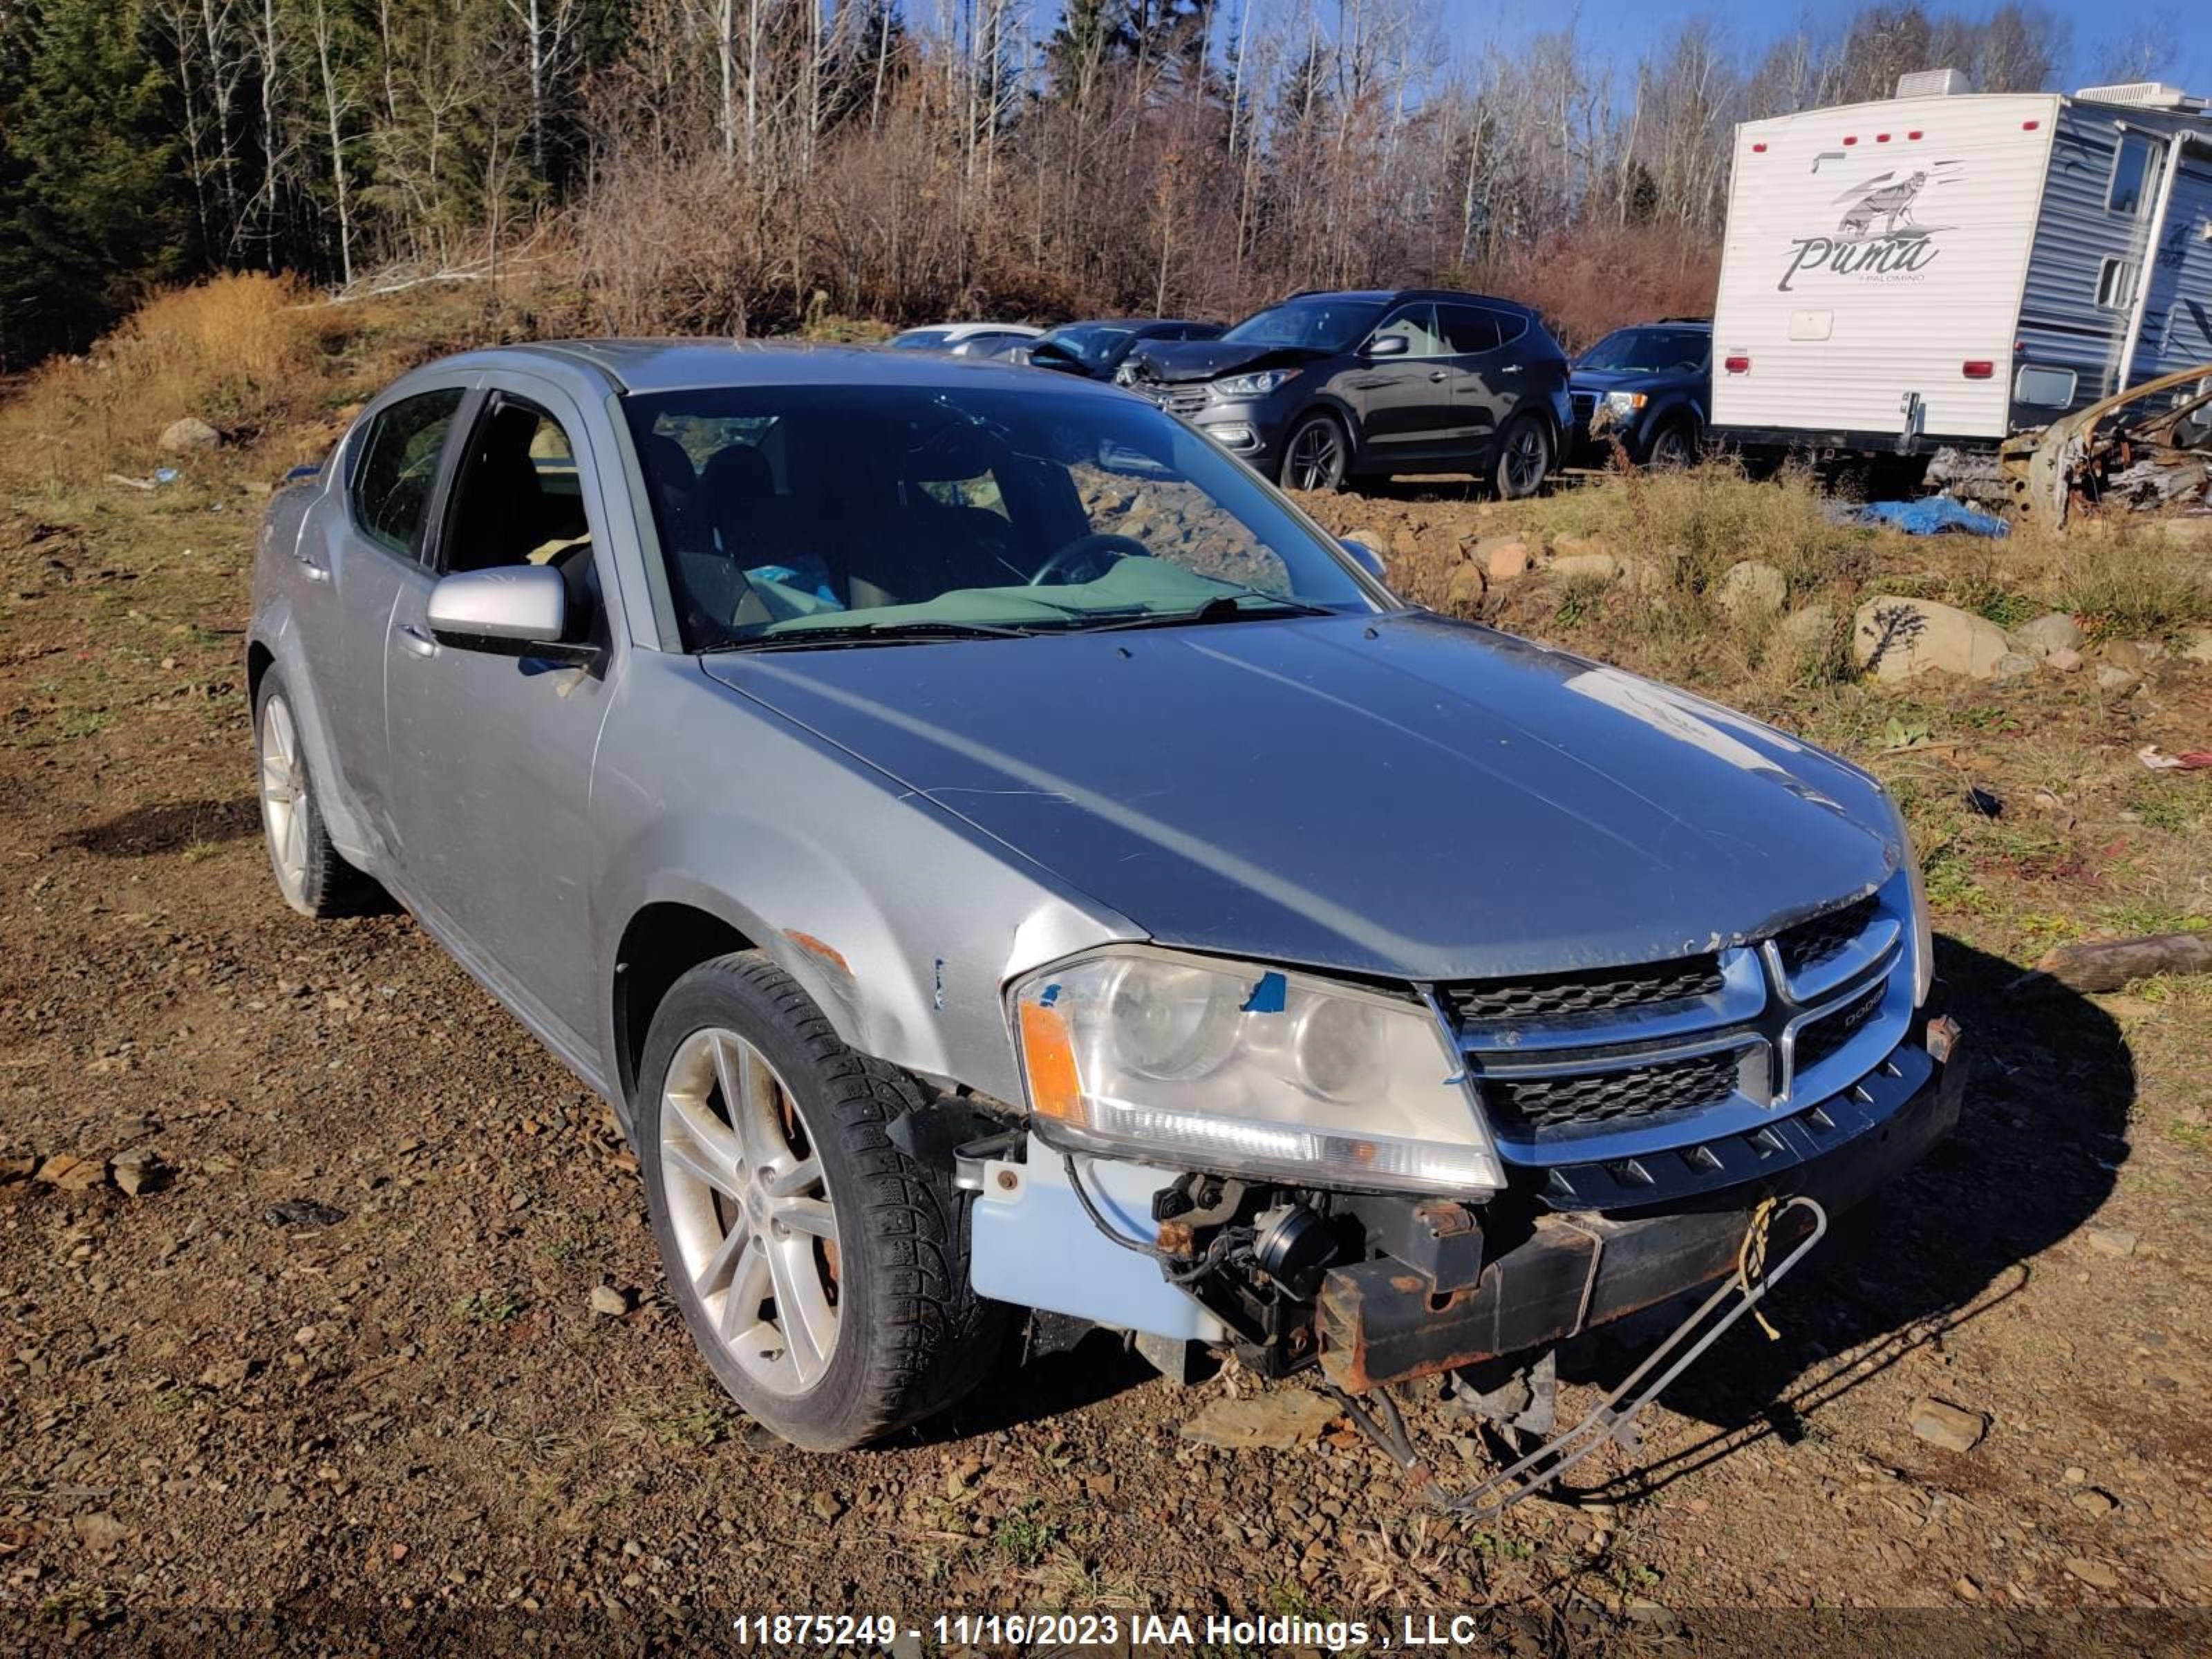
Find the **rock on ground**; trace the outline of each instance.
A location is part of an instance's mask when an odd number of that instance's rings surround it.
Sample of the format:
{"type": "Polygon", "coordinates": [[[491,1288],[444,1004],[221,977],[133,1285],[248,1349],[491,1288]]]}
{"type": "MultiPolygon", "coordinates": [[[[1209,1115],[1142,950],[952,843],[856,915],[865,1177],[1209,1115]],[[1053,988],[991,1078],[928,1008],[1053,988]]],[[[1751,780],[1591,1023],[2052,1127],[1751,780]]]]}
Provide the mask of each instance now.
{"type": "Polygon", "coordinates": [[[1883,683],[1902,683],[1929,672],[1948,672],[1975,679],[1990,679],[2010,647],[2002,630],[1984,617],[1930,600],[1880,595],[1863,603],[1854,615],[1851,645],[1855,662],[1883,683]]]}
{"type": "Polygon", "coordinates": [[[179,453],[216,447],[222,441],[221,434],[211,425],[194,416],[185,416],[172,423],[159,435],[158,446],[165,453],[179,453]]]}
{"type": "Polygon", "coordinates": [[[1316,1440],[1339,1413],[1338,1407],[1325,1396],[1301,1387],[1285,1387],[1249,1398],[1214,1400],[1181,1428],[1182,1437],[1205,1444],[1230,1448],[1285,1449],[1316,1440]]]}
{"type": "Polygon", "coordinates": [[[1787,600],[1787,580],[1782,570],[1763,561],[1747,560],[1729,567],[1716,586],[1716,600],[1721,611],[1734,619],[1743,621],[1778,614],[1787,600]]]}
{"type": "Polygon", "coordinates": [[[1990,1424],[1987,1416],[1935,1398],[1923,1398],[1914,1402],[1910,1417],[1911,1431],[1920,1438],[1957,1453],[1971,1451],[1982,1439],[1990,1424]]]}
{"type": "Polygon", "coordinates": [[[2051,613],[2037,618],[2014,631],[2014,641],[2020,649],[2038,658],[2046,658],[2059,649],[2078,651],[2084,642],[2081,630],[2071,617],[2063,613],[2051,613]]]}
{"type": "Polygon", "coordinates": [[[1519,538],[1504,537],[1486,537],[1478,540],[1474,550],[1475,556],[1482,563],[1489,580],[1494,583],[1516,580],[1528,574],[1534,562],[1533,556],[1526,543],[1519,538]]]}
{"type": "Polygon", "coordinates": [[[1620,563],[1614,555],[1603,552],[1572,552],[1555,558],[1550,568],[1553,574],[1566,580],[1613,580],[1620,573],[1620,563]]]}

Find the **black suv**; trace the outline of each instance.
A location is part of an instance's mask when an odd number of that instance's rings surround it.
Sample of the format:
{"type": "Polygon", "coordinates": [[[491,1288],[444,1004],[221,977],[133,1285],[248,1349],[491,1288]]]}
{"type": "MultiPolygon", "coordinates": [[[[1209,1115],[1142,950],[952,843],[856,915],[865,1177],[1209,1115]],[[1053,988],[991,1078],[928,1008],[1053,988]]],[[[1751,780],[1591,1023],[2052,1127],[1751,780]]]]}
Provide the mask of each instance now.
{"type": "Polygon", "coordinates": [[[1620,328],[1604,337],[1576,361],[1571,378],[1576,448],[1601,466],[1610,458],[1610,439],[1618,436],[1632,462],[1662,467],[1686,465],[1694,459],[1705,429],[1710,403],[1711,328],[1709,319],[1679,318],[1620,328]]]}
{"type": "Polygon", "coordinates": [[[1143,346],[1127,383],[1289,488],[1333,490],[1354,476],[1471,471],[1505,496],[1533,495],[1552,471],[1571,420],[1565,356],[1532,310],[1511,301],[1447,290],[1411,289],[1302,293],[1244,319],[1212,342],[1143,346]]]}

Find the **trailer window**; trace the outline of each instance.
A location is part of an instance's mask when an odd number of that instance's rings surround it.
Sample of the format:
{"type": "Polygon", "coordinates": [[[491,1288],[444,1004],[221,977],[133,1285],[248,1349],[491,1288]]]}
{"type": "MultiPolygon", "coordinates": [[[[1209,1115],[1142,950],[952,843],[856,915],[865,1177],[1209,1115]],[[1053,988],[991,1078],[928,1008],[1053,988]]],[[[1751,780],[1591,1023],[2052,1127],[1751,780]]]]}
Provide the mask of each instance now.
{"type": "Polygon", "coordinates": [[[2156,192],[2160,151],[2149,138],[2140,135],[2124,135],[2117,149],[2106,204],[2111,211],[2139,217],[2147,211],[2156,192]]]}
{"type": "Polygon", "coordinates": [[[2021,366],[2016,373],[2014,393],[2014,401],[2020,404],[2042,408],[2068,408],[2072,404],[2078,383],[2075,369],[2030,364],[2021,366]]]}
{"type": "Polygon", "coordinates": [[[2134,261],[2106,256],[2101,263],[2097,290],[2097,304],[2101,308],[2116,311],[2127,310],[2133,303],[2138,268],[2134,261]]]}

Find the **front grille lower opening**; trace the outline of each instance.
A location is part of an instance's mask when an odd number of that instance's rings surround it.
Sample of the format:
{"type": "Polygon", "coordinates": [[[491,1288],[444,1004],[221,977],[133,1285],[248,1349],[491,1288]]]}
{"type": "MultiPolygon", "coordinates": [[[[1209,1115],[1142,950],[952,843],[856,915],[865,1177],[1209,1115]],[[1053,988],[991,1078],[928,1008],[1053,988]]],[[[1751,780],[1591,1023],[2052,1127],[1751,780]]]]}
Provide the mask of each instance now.
{"type": "Polygon", "coordinates": [[[1738,1048],[1612,1071],[1540,1078],[1483,1077],[1479,1086],[1484,1104],[1498,1127],[1542,1139],[1585,1133],[1595,1130],[1645,1127],[1708,1109],[1726,1101],[1736,1091],[1743,1050],[1738,1048]]]}
{"type": "Polygon", "coordinates": [[[1832,1058],[1875,1020],[1881,1012],[1887,988],[1886,982],[1875,985],[1844,1008],[1801,1030],[1795,1044],[1795,1067],[1800,1074],[1832,1058]]]}

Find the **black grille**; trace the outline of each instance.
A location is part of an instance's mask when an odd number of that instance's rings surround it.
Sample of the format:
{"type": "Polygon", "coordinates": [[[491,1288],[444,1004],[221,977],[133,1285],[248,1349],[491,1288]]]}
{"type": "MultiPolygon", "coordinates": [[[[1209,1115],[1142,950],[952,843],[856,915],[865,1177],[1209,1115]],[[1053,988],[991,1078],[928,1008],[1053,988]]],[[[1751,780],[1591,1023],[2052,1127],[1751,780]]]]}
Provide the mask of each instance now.
{"type": "Polygon", "coordinates": [[[1212,399],[1205,384],[1174,384],[1139,380],[1132,383],[1132,388],[1178,417],[1194,415],[1206,408],[1212,399]]]}
{"type": "Polygon", "coordinates": [[[1712,1106],[1726,1099],[1737,1087],[1741,1049],[1670,1060],[1622,1070],[1572,1076],[1516,1079],[1495,1077],[1480,1079],[1481,1097],[1494,1121],[1501,1127],[1538,1136],[1630,1125],[1712,1106]]]}
{"type": "Polygon", "coordinates": [[[1571,394],[1572,418],[1577,426],[1586,425],[1594,415],[1597,400],[1595,393],[1577,392],[1571,394]]]}
{"type": "Polygon", "coordinates": [[[1832,1058],[1878,1016],[1887,988],[1886,983],[1875,986],[1845,1007],[1800,1031],[1795,1047],[1795,1066],[1801,1073],[1832,1058]]]}
{"type": "Polygon", "coordinates": [[[1440,988],[1440,996],[1462,1024],[1536,1020],[1579,1015],[1640,1010],[1714,994],[1723,988],[1723,978],[1717,956],[1706,955],[1664,963],[1551,975],[1522,980],[1481,981],[1440,988]]]}
{"type": "Polygon", "coordinates": [[[1838,953],[1870,927],[1878,907],[1876,896],[1869,896],[1787,929],[1777,939],[1786,970],[1794,976],[1838,953]]]}

